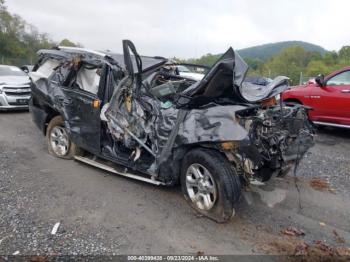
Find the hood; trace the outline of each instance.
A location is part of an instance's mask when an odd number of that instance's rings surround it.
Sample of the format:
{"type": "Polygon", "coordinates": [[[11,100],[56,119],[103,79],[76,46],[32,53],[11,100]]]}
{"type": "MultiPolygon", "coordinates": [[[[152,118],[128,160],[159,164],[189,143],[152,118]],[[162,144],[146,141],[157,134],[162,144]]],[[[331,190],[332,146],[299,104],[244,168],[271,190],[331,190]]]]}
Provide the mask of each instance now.
{"type": "Polygon", "coordinates": [[[26,85],[31,82],[28,76],[0,76],[0,84],[3,85],[26,85]]]}
{"type": "Polygon", "coordinates": [[[209,98],[227,97],[229,95],[236,101],[247,103],[252,103],[259,102],[263,100],[277,95],[289,88],[288,78],[283,76],[276,77],[273,81],[264,86],[244,81],[249,68],[248,66],[238,53],[231,48],[229,48],[208,72],[202,80],[196,83],[186,90],[185,94],[189,96],[199,96],[209,98]]]}

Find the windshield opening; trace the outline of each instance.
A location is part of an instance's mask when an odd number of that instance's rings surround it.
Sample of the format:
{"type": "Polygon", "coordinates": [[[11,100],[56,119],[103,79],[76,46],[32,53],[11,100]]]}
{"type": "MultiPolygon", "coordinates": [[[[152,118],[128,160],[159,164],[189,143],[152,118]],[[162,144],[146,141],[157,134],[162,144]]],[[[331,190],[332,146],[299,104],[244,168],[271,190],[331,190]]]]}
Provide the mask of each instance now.
{"type": "Polygon", "coordinates": [[[177,67],[180,73],[181,72],[191,72],[188,68],[182,65],[178,65],[177,67]]]}

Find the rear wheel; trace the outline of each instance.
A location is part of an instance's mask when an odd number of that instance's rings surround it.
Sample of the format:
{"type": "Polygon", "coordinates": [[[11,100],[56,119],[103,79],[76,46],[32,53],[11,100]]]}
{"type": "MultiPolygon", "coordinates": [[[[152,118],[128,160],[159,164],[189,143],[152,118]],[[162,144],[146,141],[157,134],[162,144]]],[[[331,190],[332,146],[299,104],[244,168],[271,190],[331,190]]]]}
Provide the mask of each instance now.
{"type": "Polygon", "coordinates": [[[217,152],[206,149],[195,149],[186,154],[182,163],[181,178],[181,185],[184,196],[190,206],[200,213],[218,222],[225,222],[233,216],[235,211],[234,208],[240,197],[241,191],[240,180],[234,168],[224,156],[217,152]]]}
{"type": "Polygon", "coordinates": [[[55,116],[50,122],[47,128],[46,136],[48,147],[49,153],[57,157],[67,159],[73,159],[75,155],[79,154],[79,149],[70,139],[66,129],[64,125],[64,119],[60,116],[55,116]]]}

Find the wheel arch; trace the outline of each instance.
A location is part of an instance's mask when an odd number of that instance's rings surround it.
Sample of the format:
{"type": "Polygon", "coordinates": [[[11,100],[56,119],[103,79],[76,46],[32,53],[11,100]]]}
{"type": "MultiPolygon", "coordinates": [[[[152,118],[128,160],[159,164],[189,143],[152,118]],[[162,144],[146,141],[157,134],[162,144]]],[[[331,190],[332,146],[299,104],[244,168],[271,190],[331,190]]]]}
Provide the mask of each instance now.
{"type": "Polygon", "coordinates": [[[200,149],[207,150],[211,151],[223,156],[224,157],[229,161],[229,160],[224,152],[222,151],[217,143],[206,143],[204,144],[198,143],[194,144],[188,144],[175,148],[173,152],[167,161],[163,163],[160,168],[160,172],[164,175],[164,172],[169,174],[169,167],[171,170],[171,175],[166,175],[164,176],[173,181],[169,184],[171,186],[179,184],[180,180],[181,169],[182,163],[186,155],[191,151],[200,149]]]}
{"type": "Polygon", "coordinates": [[[303,104],[300,99],[294,98],[287,98],[282,101],[285,103],[292,103],[303,104]]]}
{"type": "Polygon", "coordinates": [[[46,134],[48,125],[53,118],[57,116],[61,116],[63,117],[61,113],[60,113],[56,110],[50,107],[46,107],[45,110],[47,114],[44,125],[44,127],[43,132],[45,136],[46,134]]]}

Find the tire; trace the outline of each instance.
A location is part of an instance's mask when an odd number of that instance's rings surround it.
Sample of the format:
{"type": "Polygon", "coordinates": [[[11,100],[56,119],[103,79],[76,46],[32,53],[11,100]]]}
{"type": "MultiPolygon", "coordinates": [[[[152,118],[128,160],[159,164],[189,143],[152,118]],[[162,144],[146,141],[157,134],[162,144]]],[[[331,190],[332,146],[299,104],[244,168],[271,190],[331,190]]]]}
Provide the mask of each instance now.
{"type": "Polygon", "coordinates": [[[50,154],[59,158],[68,159],[73,159],[75,155],[80,154],[80,149],[71,141],[67,132],[64,126],[64,121],[62,116],[55,116],[49,123],[46,132],[46,137],[48,148],[50,154]]]}
{"type": "Polygon", "coordinates": [[[235,213],[235,206],[239,200],[241,195],[241,187],[239,178],[234,167],[226,158],[218,152],[207,149],[194,149],[187,153],[182,161],[181,176],[181,185],[184,196],[190,206],[200,213],[217,222],[222,223],[228,221],[235,213]],[[199,178],[195,176],[199,170],[199,178]]]}

